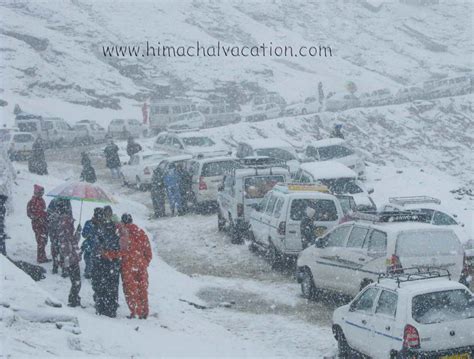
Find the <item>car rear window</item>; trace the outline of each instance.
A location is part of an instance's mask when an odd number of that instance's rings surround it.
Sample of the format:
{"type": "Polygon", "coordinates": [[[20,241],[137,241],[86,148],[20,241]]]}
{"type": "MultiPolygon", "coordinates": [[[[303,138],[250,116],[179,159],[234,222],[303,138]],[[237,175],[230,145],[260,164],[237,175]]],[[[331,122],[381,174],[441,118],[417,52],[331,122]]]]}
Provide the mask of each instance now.
{"type": "Polygon", "coordinates": [[[412,302],[412,316],[415,321],[422,324],[427,324],[440,323],[471,318],[474,318],[474,298],[467,290],[461,289],[449,290],[424,294],[413,297],[412,302]]]}
{"type": "Polygon", "coordinates": [[[38,130],[38,128],[36,122],[24,122],[22,123],[18,123],[18,127],[20,131],[25,132],[33,132],[38,130]]]}
{"type": "Polygon", "coordinates": [[[29,134],[15,134],[14,137],[14,141],[18,143],[24,143],[33,142],[33,136],[32,136],[29,134]]]}
{"type": "Polygon", "coordinates": [[[206,163],[203,165],[202,174],[200,174],[204,177],[222,176],[223,175],[230,170],[231,170],[236,167],[236,162],[232,161],[222,161],[218,162],[214,162],[206,163]]]}
{"type": "Polygon", "coordinates": [[[268,176],[263,176],[249,177],[245,178],[244,184],[245,192],[245,198],[252,199],[263,198],[267,192],[271,190],[277,183],[286,181],[283,175],[270,175],[268,176]]]}
{"type": "Polygon", "coordinates": [[[206,137],[189,137],[185,138],[181,138],[186,146],[197,147],[209,147],[215,145],[215,144],[210,138],[206,137]]]}
{"type": "Polygon", "coordinates": [[[454,233],[449,231],[415,231],[413,232],[402,232],[398,237],[396,247],[396,252],[398,256],[407,257],[422,257],[446,255],[458,255],[462,254],[462,247],[458,239],[454,233]]]}
{"type": "Polygon", "coordinates": [[[340,158],[348,156],[353,154],[354,152],[351,150],[345,147],[337,145],[331,145],[333,146],[322,147],[318,148],[320,159],[321,160],[323,161],[328,160],[335,158],[340,158]]]}
{"type": "Polygon", "coordinates": [[[315,221],[336,221],[338,218],[337,210],[334,201],[330,200],[316,199],[294,199],[291,204],[290,217],[292,220],[299,221],[303,219],[307,207],[310,207],[316,210],[315,217],[315,221]]]}

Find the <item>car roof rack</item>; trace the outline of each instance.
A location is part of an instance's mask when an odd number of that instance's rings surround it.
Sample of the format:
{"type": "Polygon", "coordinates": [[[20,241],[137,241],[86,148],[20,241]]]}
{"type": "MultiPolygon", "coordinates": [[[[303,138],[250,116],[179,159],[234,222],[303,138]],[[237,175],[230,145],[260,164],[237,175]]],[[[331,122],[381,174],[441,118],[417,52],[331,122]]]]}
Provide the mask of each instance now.
{"type": "Polygon", "coordinates": [[[390,203],[399,205],[416,204],[432,203],[437,204],[441,204],[441,200],[438,199],[433,197],[427,196],[406,196],[404,197],[390,197],[389,200],[390,203]]]}
{"type": "Polygon", "coordinates": [[[401,283],[423,280],[441,278],[447,278],[451,281],[451,274],[448,269],[437,267],[421,266],[419,267],[414,267],[402,268],[394,270],[390,272],[384,273],[379,273],[377,281],[379,283],[381,279],[392,279],[396,281],[399,288],[401,283]]]}
{"type": "Polygon", "coordinates": [[[382,212],[368,211],[355,211],[351,216],[352,219],[357,220],[361,220],[370,221],[376,223],[408,222],[416,222],[429,223],[431,219],[430,215],[417,211],[386,211],[382,212]]]}

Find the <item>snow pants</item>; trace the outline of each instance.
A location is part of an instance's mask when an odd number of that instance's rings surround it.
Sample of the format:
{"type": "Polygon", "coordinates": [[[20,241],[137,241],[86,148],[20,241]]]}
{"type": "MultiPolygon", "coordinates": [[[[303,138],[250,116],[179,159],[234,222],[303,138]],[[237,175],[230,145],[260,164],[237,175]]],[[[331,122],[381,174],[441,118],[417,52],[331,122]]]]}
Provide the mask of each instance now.
{"type": "Polygon", "coordinates": [[[129,307],[132,318],[136,316],[143,319],[147,318],[149,312],[148,303],[148,274],[146,269],[141,270],[122,270],[123,289],[128,307],[129,307]]]}
{"type": "Polygon", "coordinates": [[[36,219],[32,221],[32,228],[35,234],[37,245],[37,263],[43,263],[47,261],[46,251],[45,250],[48,236],[47,231],[47,227],[45,221],[36,219]]]}
{"type": "Polygon", "coordinates": [[[63,266],[63,260],[60,249],[60,242],[56,235],[50,235],[51,249],[51,253],[53,264],[53,273],[57,273],[59,267],[62,268],[63,266]]]}
{"type": "Polygon", "coordinates": [[[69,296],[68,301],[68,305],[72,307],[81,306],[79,293],[81,288],[81,280],[79,263],[72,265],[69,267],[67,269],[71,283],[71,287],[69,296]]]}
{"type": "Polygon", "coordinates": [[[151,194],[155,217],[164,217],[165,215],[165,205],[166,195],[164,190],[160,190],[156,191],[152,190],[151,194]]]}
{"type": "Polygon", "coordinates": [[[93,261],[92,281],[92,285],[94,292],[94,297],[96,313],[100,315],[105,315],[111,317],[116,317],[116,313],[118,306],[118,297],[120,273],[120,262],[117,260],[110,260],[103,258],[101,258],[93,261]]]}

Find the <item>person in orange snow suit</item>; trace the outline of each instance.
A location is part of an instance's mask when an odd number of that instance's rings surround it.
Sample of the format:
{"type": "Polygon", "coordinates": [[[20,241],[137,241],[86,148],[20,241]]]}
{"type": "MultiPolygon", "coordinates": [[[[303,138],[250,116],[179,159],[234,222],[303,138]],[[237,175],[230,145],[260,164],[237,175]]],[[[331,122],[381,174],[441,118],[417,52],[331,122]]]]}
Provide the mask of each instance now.
{"type": "Polygon", "coordinates": [[[45,249],[47,244],[48,235],[47,218],[46,205],[44,199],[43,200],[44,189],[42,186],[34,184],[34,194],[30,200],[27,205],[27,215],[31,220],[33,230],[35,234],[37,245],[37,263],[45,263],[51,260],[47,258],[45,249]]]}
{"type": "Polygon", "coordinates": [[[152,252],[148,237],[144,231],[134,224],[131,214],[123,214],[118,229],[120,236],[120,251],[107,251],[103,253],[103,256],[110,259],[117,258],[121,258],[121,270],[124,294],[130,311],[130,318],[146,319],[149,313],[148,300],[148,274],[147,269],[152,258],[152,252]]]}

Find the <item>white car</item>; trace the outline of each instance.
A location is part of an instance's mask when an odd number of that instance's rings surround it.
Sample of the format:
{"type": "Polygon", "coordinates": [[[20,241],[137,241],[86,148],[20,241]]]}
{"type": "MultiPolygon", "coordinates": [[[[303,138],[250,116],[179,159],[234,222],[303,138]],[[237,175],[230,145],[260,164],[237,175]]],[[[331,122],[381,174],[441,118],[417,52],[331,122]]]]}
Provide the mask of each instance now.
{"type": "Polygon", "coordinates": [[[179,130],[190,130],[194,129],[198,130],[204,127],[206,122],[206,118],[201,112],[197,111],[191,111],[178,115],[175,120],[168,125],[167,128],[168,131],[179,130]]]}
{"type": "Polygon", "coordinates": [[[301,222],[308,206],[315,210],[315,223],[319,230],[323,233],[337,225],[343,216],[343,211],[337,198],[328,193],[328,189],[324,186],[301,184],[277,184],[272,190],[268,192],[262,200],[250,214],[250,222],[249,236],[253,246],[262,247],[268,251],[271,263],[275,266],[284,262],[289,257],[294,257],[303,250],[302,236],[300,230],[301,222]]]}
{"type": "Polygon", "coordinates": [[[332,194],[351,195],[356,204],[357,211],[376,211],[376,206],[370,195],[374,189],[366,189],[363,183],[357,179],[357,174],[352,170],[346,166],[338,162],[330,161],[324,161],[322,162],[310,162],[302,163],[293,178],[295,182],[306,183],[320,183],[328,187],[332,194]]]}
{"type": "Polygon", "coordinates": [[[255,106],[250,113],[245,116],[245,120],[248,122],[253,122],[271,119],[279,117],[281,112],[281,108],[278,104],[274,103],[268,103],[255,106]]]}
{"type": "Polygon", "coordinates": [[[191,132],[163,132],[158,135],[154,143],[154,149],[166,151],[172,154],[189,154],[197,158],[219,156],[223,156],[228,155],[230,151],[224,147],[215,143],[211,138],[202,134],[198,131],[191,132]]]}
{"type": "Polygon", "coordinates": [[[151,153],[143,152],[139,152],[133,156],[128,163],[121,167],[121,171],[123,175],[123,183],[126,185],[135,185],[138,189],[143,190],[149,187],[154,169],[156,168],[163,159],[169,156],[166,152],[155,152],[151,153]]]}
{"type": "Polygon", "coordinates": [[[278,160],[282,162],[288,166],[291,173],[295,173],[299,167],[299,162],[297,154],[292,145],[282,140],[275,138],[268,138],[266,139],[250,140],[239,142],[236,152],[236,158],[242,158],[263,156],[278,160]]]}
{"type": "Polygon", "coordinates": [[[267,192],[271,190],[277,183],[284,183],[289,179],[290,175],[288,169],[276,166],[270,167],[254,167],[238,168],[225,175],[223,179],[223,185],[219,187],[219,192],[217,197],[218,205],[218,229],[223,230],[228,225],[232,243],[242,243],[244,237],[248,234],[250,214],[254,206],[260,202],[267,192]]]}
{"type": "Polygon", "coordinates": [[[304,297],[310,298],[318,294],[320,289],[326,289],[348,295],[354,296],[369,283],[376,281],[379,273],[404,271],[402,269],[416,266],[437,267],[448,269],[451,273],[453,280],[465,282],[464,274],[464,252],[458,237],[451,229],[439,228],[421,222],[410,222],[411,218],[418,220],[417,216],[395,215],[391,214],[386,216],[381,215],[365,221],[347,222],[334,228],[324,236],[318,239],[314,245],[310,246],[300,253],[297,263],[298,271],[298,280],[301,284],[301,289],[304,297]],[[409,219],[409,222],[395,222],[409,219]]]}
{"type": "Polygon", "coordinates": [[[407,196],[405,197],[390,197],[389,202],[381,207],[381,210],[386,212],[391,211],[410,211],[421,212],[427,216],[427,223],[438,226],[445,226],[454,230],[462,243],[466,243],[474,238],[470,238],[464,229],[464,224],[458,223],[454,217],[458,216],[448,214],[446,209],[442,207],[441,202],[439,199],[427,196],[407,196]]]}
{"type": "Polygon", "coordinates": [[[450,279],[449,273],[442,270],[426,270],[414,268],[401,274],[381,279],[365,288],[348,304],[336,309],[333,314],[333,332],[338,343],[339,358],[356,358],[362,354],[371,358],[401,358],[424,358],[469,359],[474,357],[474,297],[472,292],[464,286],[450,279]]]}
{"type": "Polygon", "coordinates": [[[356,152],[349,146],[345,140],[338,138],[329,138],[320,140],[314,142],[306,148],[304,158],[307,161],[335,161],[343,164],[356,172],[359,177],[365,177],[365,166],[364,162],[356,152]]]}
{"type": "Polygon", "coordinates": [[[76,123],[73,127],[74,134],[74,138],[73,142],[77,144],[84,144],[101,143],[105,142],[107,133],[105,129],[96,123],[88,120],[83,120],[76,123]]]}
{"type": "Polygon", "coordinates": [[[320,108],[320,105],[316,97],[307,97],[303,103],[299,103],[291,105],[285,108],[285,114],[290,115],[302,115],[314,113],[318,112],[320,108]]]}
{"type": "Polygon", "coordinates": [[[31,133],[27,132],[12,132],[5,135],[3,139],[4,141],[4,146],[6,147],[8,155],[11,161],[17,160],[19,161],[28,159],[32,153],[33,145],[35,141],[35,137],[31,133]]]}
{"type": "Polygon", "coordinates": [[[188,167],[192,175],[192,189],[194,201],[196,206],[203,209],[207,205],[211,205],[217,202],[218,187],[222,184],[223,178],[226,173],[230,173],[232,169],[238,168],[242,166],[233,157],[209,157],[208,158],[194,159],[190,161],[188,167]]]}
{"type": "Polygon", "coordinates": [[[137,138],[143,136],[145,136],[147,131],[144,125],[135,119],[113,119],[110,123],[108,127],[108,134],[114,138],[126,138],[130,136],[137,138]]]}

